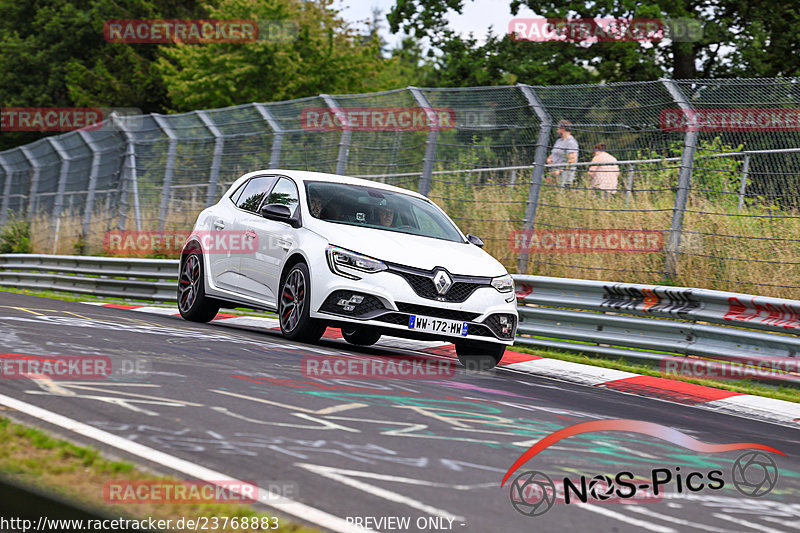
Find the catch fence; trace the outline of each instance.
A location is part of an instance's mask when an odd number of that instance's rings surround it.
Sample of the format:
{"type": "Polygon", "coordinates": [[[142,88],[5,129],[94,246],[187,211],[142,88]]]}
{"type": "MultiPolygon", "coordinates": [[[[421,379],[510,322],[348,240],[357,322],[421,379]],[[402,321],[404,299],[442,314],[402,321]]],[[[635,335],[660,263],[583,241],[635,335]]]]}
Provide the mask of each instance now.
{"type": "Polygon", "coordinates": [[[116,116],[97,129],[60,134],[0,154],[0,225],[22,218],[33,225],[34,253],[104,253],[103,235],[112,230],[187,230],[201,209],[217,201],[228,185],[243,173],[262,168],[302,169],[360,176],[420,191],[445,209],[464,231],[481,236],[488,250],[515,273],[639,283],[663,283],[799,299],[800,194],[800,84],[796,78],[775,79],[664,80],[596,85],[535,87],[526,85],[468,88],[409,88],[363,95],[324,95],[284,102],[259,103],[173,115],[116,116]],[[447,123],[432,127],[406,127],[401,124],[321,128],[309,118],[327,109],[334,118],[372,110],[387,117],[407,110],[447,114],[447,123]],[[576,175],[570,187],[562,187],[554,173],[565,167],[546,163],[563,119],[580,146],[577,161],[565,170],[576,175]],[[593,147],[600,142],[618,160],[619,174],[615,195],[592,189],[593,147]]]}

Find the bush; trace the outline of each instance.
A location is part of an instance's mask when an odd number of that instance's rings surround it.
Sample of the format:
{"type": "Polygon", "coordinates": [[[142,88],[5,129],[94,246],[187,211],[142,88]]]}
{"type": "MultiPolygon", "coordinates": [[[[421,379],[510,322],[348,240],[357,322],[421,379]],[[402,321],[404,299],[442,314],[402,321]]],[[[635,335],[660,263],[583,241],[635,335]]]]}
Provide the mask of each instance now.
{"type": "Polygon", "coordinates": [[[31,231],[29,221],[19,219],[12,214],[0,233],[0,253],[31,253],[32,249],[31,242],[31,231]]]}

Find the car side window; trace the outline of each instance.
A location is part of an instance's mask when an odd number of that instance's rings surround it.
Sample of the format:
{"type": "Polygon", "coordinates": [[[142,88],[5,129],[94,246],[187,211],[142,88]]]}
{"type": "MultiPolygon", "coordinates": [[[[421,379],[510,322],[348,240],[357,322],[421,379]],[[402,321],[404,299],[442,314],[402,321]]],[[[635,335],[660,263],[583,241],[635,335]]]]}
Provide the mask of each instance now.
{"type": "Polygon", "coordinates": [[[274,179],[270,177],[254,177],[245,186],[239,197],[235,201],[238,208],[254,213],[257,213],[262,201],[274,179]]]}
{"type": "Polygon", "coordinates": [[[288,206],[294,215],[299,202],[299,197],[297,188],[293,181],[287,178],[282,177],[278,181],[266,200],[265,205],[270,204],[280,204],[288,206]]]}

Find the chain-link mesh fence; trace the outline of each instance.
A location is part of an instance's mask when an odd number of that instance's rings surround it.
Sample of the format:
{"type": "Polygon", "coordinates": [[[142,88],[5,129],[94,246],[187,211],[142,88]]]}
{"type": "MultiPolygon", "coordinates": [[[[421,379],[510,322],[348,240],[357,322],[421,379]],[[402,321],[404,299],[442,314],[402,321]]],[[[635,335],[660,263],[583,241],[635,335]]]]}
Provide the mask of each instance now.
{"type": "Polygon", "coordinates": [[[285,102],[246,105],[174,115],[118,116],[98,128],[51,137],[0,153],[0,223],[24,218],[32,222],[34,251],[46,253],[103,253],[103,236],[110,230],[189,230],[199,210],[216,202],[236,177],[253,170],[271,168],[312,170],[364,177],[420,191],[445,209],[464,231],[481,236],[488,250],[513,272],[649,283],[669,283],[800,298],[797,275],[800,216],[800,85],[796,78],[779,79],[630,82],[604,85],[534,87],[525,85],[475,88],[410,88],[363,95],[324,95],[285,102]],[[409,110],[440,118],[435,127],[407,125],[396,119],[409,110]],[[369,127],[341,126],[354,115],[383,117],[369,127]],[[334,127],[319,127],[310,117],[333,116],[334,127]],[[578,146],[557,153],[553,145],[559,138],[570,147],[569,135],[578,146]]]}

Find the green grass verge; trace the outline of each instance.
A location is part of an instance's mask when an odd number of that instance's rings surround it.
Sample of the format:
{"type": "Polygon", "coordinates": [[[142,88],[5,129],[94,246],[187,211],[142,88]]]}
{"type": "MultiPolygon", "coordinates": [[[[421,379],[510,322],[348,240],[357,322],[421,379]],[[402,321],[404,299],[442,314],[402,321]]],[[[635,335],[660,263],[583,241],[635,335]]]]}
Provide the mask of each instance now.
{"type": "Polygon", "coordinates": [[[800,403],[800,390],[796,387],[783,385],[775,386],[744,380],[740,381],[726,381],[695,378],[678,374],[667,374],[659,370],[657,364],[649,365],[645,363],[633,363],[623,359],[610,359],[563,351],[532,348],[523,345],[515,344],[511,349],[515,351],[533,354],[538,356],[584,364],[630,372],[644,375],[660,377],[742,393],[761,396],[798,403],[800,403]]]}
{"type": "MultiPolygon", "coordinates": [[[[81,446],[49,436],[42,430],[17,424],[0,416],[0,471],[16,481],[57,495],[113,517],[121,517],[140,520],[150,518],[176,521],[182,518],[209,517],[247,518],[271,516],[257,511],[247,505],[222,503],[208,504],[109,504],[104,499],[103,485],[108,481],[180,481],[176,478],[155,475],[139,469],[132,463],[108,460],[95,449],[81,446]]],[[[283,533],[314,533],[318,531],[278,517],[279,528],[271,530],[283,533]]],[[[215,530],[236,533],[257,530],[229,528],[215,530]]]]}

